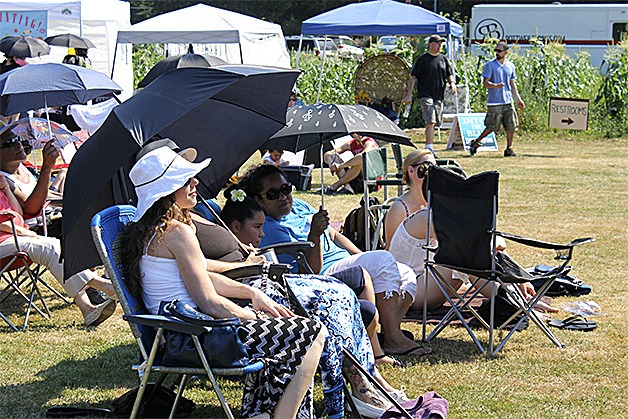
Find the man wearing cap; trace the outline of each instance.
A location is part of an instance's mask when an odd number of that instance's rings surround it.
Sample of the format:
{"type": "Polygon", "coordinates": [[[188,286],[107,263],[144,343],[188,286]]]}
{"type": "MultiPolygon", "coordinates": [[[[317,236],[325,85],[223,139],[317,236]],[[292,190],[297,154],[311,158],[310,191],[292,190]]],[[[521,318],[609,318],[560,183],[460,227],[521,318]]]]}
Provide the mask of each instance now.
{"type": "Polygon", "coordinates": [[[504,157],[512,157],[516,156],[512,146],[515,131],[518,126],[518,118],[514,105],[513,94],[517,101],[517,106],[521,108],[526,107],[518,92],[516,84],[516,74],[514,64],[505,58],[508,52],[508,46],[506,42],[500,41],[495,46],[495,58],[486,64],[482,73],[484,87],[488,88],[487,111],[485,119],[485,130],[469,145],[469,152],[472,157],[481,145],[481,140],[494,131],[498,131],[502,124],[506,132],[507,147],[504,151],[504,157]]]}
{"type": "Polygon", "coordinates": [[[412,95],[416,83],[417,86],[417,96],[421,103],[423,119],[425,123],[426,140],[425,147],[434,153],[433,144],[436,123],[440,126],[442,122],[442,111],[445,88],[447,83],[451,86],[452,92],[456,94],[456,86],[451,63],[441,52],[442,43],[446,40],[438,35],[431,35],[428,41],[429,50],[417,59],[412,69],[410,78],[407,84],[407,94],[404,100],[407,104],[412,104],[412,95]]]}

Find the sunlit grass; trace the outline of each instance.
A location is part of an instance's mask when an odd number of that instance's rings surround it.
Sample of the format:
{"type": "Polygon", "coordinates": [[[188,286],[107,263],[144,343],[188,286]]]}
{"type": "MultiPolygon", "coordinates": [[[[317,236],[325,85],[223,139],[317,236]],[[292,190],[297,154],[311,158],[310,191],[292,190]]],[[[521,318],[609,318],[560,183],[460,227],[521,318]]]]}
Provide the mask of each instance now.
{"type": "MultiPolygon", "coordinates": [[[[576,249],[572,273],[594,287],[591,295],[578,298],[556,298],[553,305],[576,300],[596,300],[606,315],[596,318],[599,328],[589,333],[554,331],[567,348],[556,348],[534,328],[516,334],[496,359],[480,356],[464,329],[450,328],[429,345],[436,351],[425,359],[413,360],[406,370],[383,368],[381,373],[396,386],[406,386],[408,395],[415,396],[434,390],[449,399],[451,418],[616,418],[625,417],[624,397],[628,389],[627,358],[626,277],[628,273],[628,139],[602,141],[562,132],[552,137],[528,135],[522,140],[517,133],[515,149],[522,157],[505,159],[498,153],[484,152],[471,159],[460,151],[444,151],[446,138],[436,146],[439,157],[456,158],[470,175],[490,169],[500,171],[500,208],[498,226],[503,231],[563,243],[576,237],[595,236],[597,242],[576,249]]],[[[47,406],[70,405],[108,407],[112,400],[137,384],[137,375],[129,369],[137,358],[130,331],[121,318],[121,311],[95,330],[85,330],[77,307],[63,305],[47,296],[53,313],[52,321],[33,314],[26,333],[10,333],[4,323],[0,324],[0,418],[42,417],[47,406]]],[[[205,382],[196,380],[185,393],[200,406],[193,417],[222,417],[217,400],[205,382]]],[[[333,196],[325,198],[332,220],[340,221],[360,201],[358,196],[333,196]]],[[[525,266],[548,261],[546,254],[512,245],[511,251],[525,266]]],[[[230,404],[238,410],[241,388],[237,383],[221,380],[230,404]]],[[[21,321],[24,307],[12,298],[0,308],[15,322],[21,321]]],[[[314,192],[295,192],[296,196],[318,207],[321,198],[314,192]]],[[[404,327],[420,336],[420,324],[406,323],[404,327]]],[[[413,138],[422,143],[422,131],[412,131],[413,138]]],[[[320,175],[314,171],[313,187],[319,187],[320,175]]],[[[316,397],[319,408],[323,397],[318,389],[316,397]]],[[[562,311],[557,318],[568,317],[562,311]]]]}

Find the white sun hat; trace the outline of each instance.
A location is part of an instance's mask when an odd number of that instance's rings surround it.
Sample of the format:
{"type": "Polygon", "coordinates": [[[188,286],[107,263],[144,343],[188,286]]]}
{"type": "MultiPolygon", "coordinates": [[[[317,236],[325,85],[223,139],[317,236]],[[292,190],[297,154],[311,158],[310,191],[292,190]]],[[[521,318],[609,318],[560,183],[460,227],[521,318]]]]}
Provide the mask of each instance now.
{"type": "Polygon", "coordinates": [[[184,186],[189,179],[195,176],[209,165],[211,157],[197,163],[190,162],[196,157],[196,149],[187,149],[179,154],[166,146],[157,148],[144,155],[138,160],[129,173],[130,178],[135,186],[135,190],[138,198],[137,211],[133,221],[137,222],[156,201],[165,196],[169,195],[184,186]]]}

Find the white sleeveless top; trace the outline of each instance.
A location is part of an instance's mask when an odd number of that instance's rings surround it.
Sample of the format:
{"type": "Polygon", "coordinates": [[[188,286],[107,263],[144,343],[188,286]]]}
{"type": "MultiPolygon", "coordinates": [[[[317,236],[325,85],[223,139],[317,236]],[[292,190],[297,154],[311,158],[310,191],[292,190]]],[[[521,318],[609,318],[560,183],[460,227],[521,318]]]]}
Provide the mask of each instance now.
{"type": "Polygon", "coordinates": [[[4,172],[2,172],[5,176],[12,180],[15,184],[26,196],[30,196],[34,190],[37,183],[37,179],[21,162],[18,169],[18,172],[27,178],[27,182],[21,181],[15,174],[11,174],[4,172]]]}
{"type": "MultiPolygon", "coordinates": [[[[392,238],[389,251],[395,258],[399,262],[411,267],[414,271],[417,277],[423,274],[424,270],[424,262],[426,251],[423,247],[426,243],[425,238],[419,239],[412,236],[408,233],[405,227],[405,220],[422,211],[426,211],[428,208],[422,208],[412,214],[401,223],[395,232],[392,238]]],[[[436,245],[437,243],[435,239],[430,240],[430,245],[436,245]]]]}
{"type": "MultiPolygon", "coordinates": [[[[190,305],[196,308],[197,304],[193,300],[181,276],[176,259],[167,258],[152,256],[145,253],[142,257],[140,263],[140,271],[142,275],[141,284],[143,301],[149,313],[153,314],[157,314],[161,301],[170,301],[177,299],[190,305]]],[[[149,241],[147,247],[148,248],[155,235],[149,241]]]]}

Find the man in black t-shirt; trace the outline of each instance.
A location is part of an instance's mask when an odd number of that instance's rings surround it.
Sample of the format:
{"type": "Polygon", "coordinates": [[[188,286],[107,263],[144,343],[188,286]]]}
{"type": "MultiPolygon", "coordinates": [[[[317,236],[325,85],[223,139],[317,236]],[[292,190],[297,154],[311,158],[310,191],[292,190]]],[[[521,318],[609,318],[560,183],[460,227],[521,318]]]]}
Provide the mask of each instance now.
{"type": "Polygon", "coordinates": [[[425,123],[426,139],[425,147],[434,153],[433,144],[436,123],[440,126],[442,122],[442,111],[445,87],[447,82],[451,87],[452,93],[456,94],[456,87],[455,80],[450,62],[441,52],[441,47],[445,39],[438,35],[431,35],[428,41],[429,50],[417,59],[412,69],[410,78],[407,84],[407,94],[404,100],[407,104],[412,104],[412,94],[416,83],[417,89],[417,96],[421,103],[423,119],[425,123]]]}

